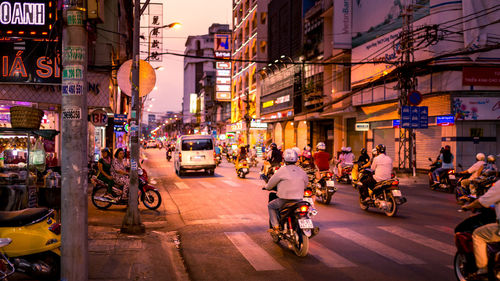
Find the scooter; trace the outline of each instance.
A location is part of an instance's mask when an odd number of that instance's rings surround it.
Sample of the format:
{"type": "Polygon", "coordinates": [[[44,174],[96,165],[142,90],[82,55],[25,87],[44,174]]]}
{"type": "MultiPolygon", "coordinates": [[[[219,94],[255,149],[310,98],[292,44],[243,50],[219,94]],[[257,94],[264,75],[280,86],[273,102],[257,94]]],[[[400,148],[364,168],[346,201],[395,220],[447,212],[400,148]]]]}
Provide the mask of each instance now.
{"type": "MultiPolygon", "coordinates": [[[[105,196],[107,193],[107,185],[95,177],[92,180],[93,185],[94,185],[91,197],[91,201],[96,208],[103,210],[108,208],[113,205],[128,205],[128,200],[122,199],[122,190],[117,187],[113,187],[114,192],[119,196],[115,199],[111,199],[105,196]]],[[[147,209],[156,210],[161,204],[162,198],[158,189],[153,186],[149,184],[147,172],[144,169],[140,168],[138,169],[139,181],[139,200],[141,200],[147,209]]]]}
{"type": "Polygon", "coordinates": [[[10,238],[0,238],[0,280],[6,280],[7,277],[15,272],[15,268],[14,266],[3,253],[2,247],[3,248],[9,245],[12,241],[10,238]]]}
{"type": "Polygon", "coordinates": [[[239,178],[245,178],[245,177],[250,171],[249,164],[248,166],[248,162],[246,159],[236,160],[235,166],[236,172],[239,178]]]}
{"type": "Polygon", "coordinates": [[[316,196],[316,200],[321,203],[328,205],[331,201],[333,195],[337,190],[337,189],[333,180],[333,173],[329,171],[319,171],[313,184],[314,192],[316,196]]]}
{"type": "Polygon", "coordinates": [[[462,205],[471,202],[478,198],[488,191],[489,189],[498,179],[496,176],[489,176],[491,177],[487,177],[483,178],[476,183],[476,194],[472,195],[469,187],[462,187],[461,185],[456,187],[455,193],[458,205],[462,205]]]}
{"type": "Polygon", "coordinates": [[[169,160],[169,163],[172,157],[172,151],[170,150],[169,149],[166,153],[166,158],[168,162],[169,160]]]}
{"type": "Polygon", "coordinates": [[[441,190],[446,191],[450,193],[454,192],[457,182],[455,173],[455,169],[448,169],[443,171],[439,176],[440,182],[438,183],[434,183],[433,175],[432,175],[435,170],[441,167],[441,163],[438,161],[433,162],[431,158],[427,158],[431,163],[430,168],[428,173],[429,181],[429,187],[433,190],[441,190]]]}
{"type": "Polygon", "coordinates": [[[219,166],[222,160],[222,158],[220,154],[216,154],[215,159],[216,166],[219,166]]]}
{"type": "Polygon", "coordinates": [[[54,220],[54,211],[46,208],[29,208],[18,211],[0,211],[0,237],[7,238],[11,241],[10,245],[5,239],[1,248],[2,255],[7,261],[7,265],[0,263],[0,271],[5,270],[11,271],[13,267],[17,271],[31,276],[37,279],[52,280],[58,280],[60,276],[61,240],[61,225],[54,220]]]}
{"type": "Polygon", "coordinates": [[[342,168],[342,176],[336,176],[336,179],[338,183],[343,183],[350,184],[352,180],[351,171],[352,173],[353,166],[351,165],[349,165],[342,168]]]}

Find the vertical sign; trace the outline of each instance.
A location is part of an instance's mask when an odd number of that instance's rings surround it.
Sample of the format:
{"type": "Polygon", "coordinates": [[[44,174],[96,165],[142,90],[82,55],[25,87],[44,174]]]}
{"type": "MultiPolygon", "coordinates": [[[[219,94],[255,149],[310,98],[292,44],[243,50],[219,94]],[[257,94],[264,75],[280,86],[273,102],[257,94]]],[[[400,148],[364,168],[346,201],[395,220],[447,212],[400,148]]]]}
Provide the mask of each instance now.
{"type": "Polygon", "coordinates": [[[351,49],[352,45],[351,43],[352,37],[351,19],[352,13],[352,0],[334,0],[334,4],[333,37],[333,47],[339,49],[351,49]]]}
{"type": "Polygon", "coordinates": [[[219,59],[221,59],[220,61],[216,61],[216,86],[215,97],[217,101],[231,101],[231,74],[232,62],[227,59],[231,59],[231,45],[230,34],[214,34],[214,56],[219,59]]]}
{"type": "Polygon", "coordinates": [[[149,61],[160,62],[162,61],[162,56],[160,55],[163,51],[163,29],[159,28],[163,26],[163,3],[149,3],[149,5],[141,16],[141,29],[140,27],[141,41],[141,59],[147,60],[148,56],[148,49],[150,53],[149,61]]]}

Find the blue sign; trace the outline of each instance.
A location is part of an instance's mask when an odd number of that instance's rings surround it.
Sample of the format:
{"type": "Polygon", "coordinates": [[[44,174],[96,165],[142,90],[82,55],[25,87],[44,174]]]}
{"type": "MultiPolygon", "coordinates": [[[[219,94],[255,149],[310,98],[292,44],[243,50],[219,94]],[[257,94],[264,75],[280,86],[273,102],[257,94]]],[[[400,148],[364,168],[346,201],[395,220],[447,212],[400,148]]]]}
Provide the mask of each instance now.
{"type": "Polygon", "coordinates": [[[401,127],[404,128],[410,128],[411,126],[411,107],[409,106],[403,106],[401,110],[401,127]]]}
{"type": "Polygon", "coordinates": [[[426,106],[422,106],[417,108],[421,109],[420,110],[419,117],[419,128],[425,129],[428,128],[428,107],[426,106]]]}
{"type": "Polygon", "coordinates": [[[393,127],[394,128],[399,128],[400,126],[401,120],[397,119],[395,119],[392,121],[393,127]]]}
{"type": "Polygon", "coordinates": [[[416,91],[412,91],[408,96],[408,100],[409,104],[416,106],[417,106],[421,103],[423,98],[420,92],[416,91]]]}
{"type": "Polygon", "coordinates": [[[127,121],[127,115],[123,114],[114,114],[114,122],[115,124],[119,124],[124,125],[127,121]]]}
{"type": "MultiPolygon", "coordinates": [[[[401,110],[401,121],[400,126],[403,128],[428,128],[428,107],[425,106],[421,107],[411,106],[403,106],[401,110]]],[[[393,127],[395,126],[394,119],[393,121],[393,127]]]]}
{"type": "Polygon", "coordinates": [[[451,115],[447,115],[445,116],[437,116],[436,118],[436,122],[437,126],[453,126],[455,122],[455,116],[451,115]]]}

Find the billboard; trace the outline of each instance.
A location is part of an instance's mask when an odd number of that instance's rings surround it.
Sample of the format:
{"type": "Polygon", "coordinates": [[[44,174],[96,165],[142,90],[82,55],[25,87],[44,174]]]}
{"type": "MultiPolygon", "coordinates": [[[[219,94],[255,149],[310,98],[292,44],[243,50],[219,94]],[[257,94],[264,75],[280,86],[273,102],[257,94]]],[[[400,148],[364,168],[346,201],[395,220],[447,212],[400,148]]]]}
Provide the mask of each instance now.
{"type": "Polygon", "coordinates": [[[3,0],[0,4],[0,36],[11,37],[34,38],[48,38],[57,19],[57,1],[38,0],[22,1],[3,0]]]}
{"type": "Polygon", "coordinates": [[[222,60],[216,61],[216,93],[215,97],[217,101],[226,101],[226,102],[231,100],[231,75],[232,61],[223,60],[231,58],[231,34],[226,33],[222,34],[214,34],[214,56],[222,60]]]}
{"type": "Polygon", "coordinates": [[[214,34],[214,54],[216,58],[226,59],[231,57],[231,34],[229,33],[224,33],[220,34],[214,34]]]}
{"type": "Polygon", "coordinates": [[[500,120],[500,97],[457,97],[459,98],[454,98],[452,107],[456,120],[500,120]]]}
{"type": "Polygon", "coordinates": [[[352,44],[351,42],[352,20],[352,0],[334,0],[334,20],[332,21],[333,25],[333,47],[340,49],[350,49],[352,44]]]}

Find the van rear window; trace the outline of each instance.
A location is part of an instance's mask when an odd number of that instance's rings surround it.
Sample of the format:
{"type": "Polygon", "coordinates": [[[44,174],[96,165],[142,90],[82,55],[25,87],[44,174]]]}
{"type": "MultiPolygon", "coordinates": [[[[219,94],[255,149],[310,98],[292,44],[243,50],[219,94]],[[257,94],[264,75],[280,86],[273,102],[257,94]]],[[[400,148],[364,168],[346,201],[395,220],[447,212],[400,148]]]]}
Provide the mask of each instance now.
{"type": "Polygon", "coordinates": [[[190,139],[186,140],[182,140],[182,150],[185,151],[207,150],[212,150],[213,148],[213,144],[211,139],[190,139]]]}

